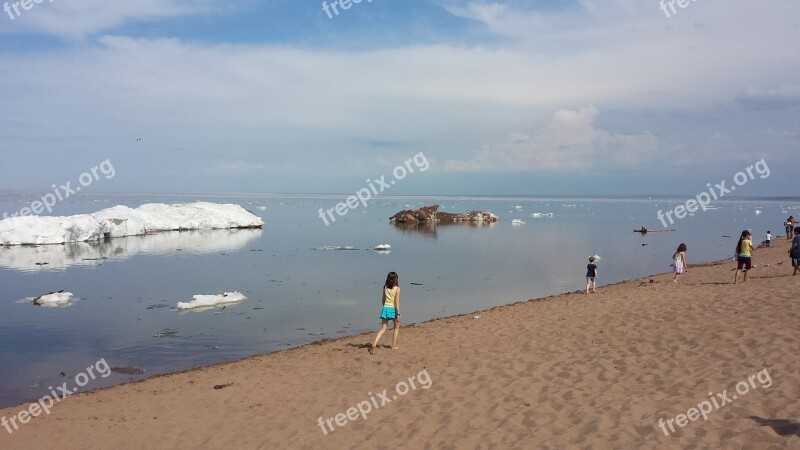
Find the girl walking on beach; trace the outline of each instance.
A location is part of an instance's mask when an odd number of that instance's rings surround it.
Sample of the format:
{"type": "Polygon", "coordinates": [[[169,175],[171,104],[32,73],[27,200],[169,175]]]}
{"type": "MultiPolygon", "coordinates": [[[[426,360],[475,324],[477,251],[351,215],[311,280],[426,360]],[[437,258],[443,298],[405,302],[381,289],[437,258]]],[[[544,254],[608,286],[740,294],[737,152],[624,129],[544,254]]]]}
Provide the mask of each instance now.
{"type": "Polygon", "coordinates": [[[739,274],[742,270],[744,273],[743,283],[747,281],[747,276],[748,272],[752,267],[751,251],[754,249],[751,239],[751,234],[748,230],[744,230],[736,247],[737,261],[737,267],[734,284],[738,283],[739,274]]]}
{"type": "Polygon", "coordinates": [[[677,282],[679,276],[687,271],[687,267],[686,258],[685,254],[687,250],[687,247],[685,243],[681,243],[678,247],[676,251],[673,255],[673,270],[675,274],[672,282],[677,282]]]}
{"type": "Polygon", "coordinates": [[[387,331],[389,319],[393,321],[393,335],[391,348],[394,350],[398,349],[397,342],[399,334],[400,308],[400,289],[398,285],[398,275],[394,272],[389,272],[387,276],[383,291],[382,300],[382,310],[379,317],[382,321],[381,327],[373,343],[370,348],[370,354],[374,354],[377,346],[382,336],[387,331]]]}

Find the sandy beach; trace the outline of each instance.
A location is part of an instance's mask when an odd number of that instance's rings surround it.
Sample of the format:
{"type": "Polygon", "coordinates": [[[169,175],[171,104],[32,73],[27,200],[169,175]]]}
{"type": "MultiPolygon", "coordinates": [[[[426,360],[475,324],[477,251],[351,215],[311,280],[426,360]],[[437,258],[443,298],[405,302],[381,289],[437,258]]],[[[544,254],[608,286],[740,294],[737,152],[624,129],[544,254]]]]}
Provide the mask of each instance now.
{"type": "MultiPolygon", "coordinates": [[[[0,409],[0,416],[17,419],[18,429],[0,428],[0,449],[215,448],[268,449],[279,448],[434,448],[438,449],[539,448],[800,448],[800,277],[791,277],[787,240],[781,238],[754,253],[754,267],[746,284],[733,285],[735,263],[729,261],[693,266],[689,248],[689,272],[676,284],[668,273],[601,287],[596,294],[570,293],[402,327],[399,350],[389,350],[390,332],[374,357],[366,350],[375,333],[310,344],[303,347],[70,396],[22,425],[17,415],[29,405],[0,409]]],[[[584,284],[577,270],[576,289],[584,284]]],[[[414,308],[411,298],[402,307],[414,308]]]]}

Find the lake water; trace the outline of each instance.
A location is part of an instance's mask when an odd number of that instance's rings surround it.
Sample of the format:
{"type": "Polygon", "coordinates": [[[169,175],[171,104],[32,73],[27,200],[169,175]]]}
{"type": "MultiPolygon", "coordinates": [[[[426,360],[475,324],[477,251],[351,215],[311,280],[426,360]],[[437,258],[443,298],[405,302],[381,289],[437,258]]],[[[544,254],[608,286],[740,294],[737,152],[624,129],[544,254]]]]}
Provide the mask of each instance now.
{"type": "MultiPolygon", "coordinates": [[[[688,243],[688,263],[730,258],[740,231],[750,228],[759,243],[768,229],[779,238],[788,214],[800,215],[800,199],[719,201],[714,208],[676,222],[673,233],[633,234],[634,227],[661,228],[655,212],[672,208],[685,199],[386,197],[352,211],[327,227],[318,216],[318,209],[334,207],[341,197],[269,196],[81,195],[57,206],[59,215],[88,213],[119,204],[135,207],[144,203],[205,201],[237,203],[266,219],[263,230],[176,232],[110,240],[102,243],[0,249],[0,380],[0,407],[37,399],[103,357],[110,366],[143,368],[145,375],[116,374],[90,382],[84,390],[260,353],[270,352],[319,340],[377,330],[382,285],[388,271],[399,272],[404,323],[417,322],[584,288],[588,255],[599,254],[600,285],[670,270],[671,255],[680,242],[688,243]],[[397,211],[440,203],[442,211],[490,210],[503,219],[488,226],[456,225],[420,228],[391,225],[387,219],[397,211]],[[240,290],[249,300],[223,309],[179,313],[174,306],[196,294],[211,294],[240,290]],[[80,299],[67,308],[41,308],[23,299],[65,289],[80,299]],[[353,246],[356,250],[329,251],[313,250],[325,246],[353,246]],[[389,254],[373,251],[374,246],[385,242],[393,247],[389,254]],[[554,213],[554,217],[532,218],[532,212],[554,213]],[[525,220],[525,225],[511,225],[514,218],[525,220]]],[[[0,212],[14,212],[38,198],[37,194],[0,194],[0,212]]]]}

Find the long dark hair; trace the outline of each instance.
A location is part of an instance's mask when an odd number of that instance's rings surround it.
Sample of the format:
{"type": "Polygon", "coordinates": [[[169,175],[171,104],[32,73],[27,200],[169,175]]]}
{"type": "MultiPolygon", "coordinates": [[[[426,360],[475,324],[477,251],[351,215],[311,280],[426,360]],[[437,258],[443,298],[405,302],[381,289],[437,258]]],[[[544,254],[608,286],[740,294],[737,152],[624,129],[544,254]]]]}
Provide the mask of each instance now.
{"type": "Polygon", "coordinates": [[[384,287],[387,288],[391,289],[397,286],[398,286],[398,274],[395,272],[389,272],[387,276],[386,281],[384,287]]]}
{"type": "Polygon", "coordinates": [[[751,234],[748,230],[744,230],[742,233],[740,238],[737,244],[736,251],[737,255],[741,252],[742,244],[745,239],[746,238],[750,238],[751,234]]]}
{"type": "Polygon", "coordinates": [[[673,258],[677,257],[678,254],[682,252],[686,252],[687,251],[687,247],[685,243],[681,243],[678,247],[676,251],[673,255],[673,258]]]}

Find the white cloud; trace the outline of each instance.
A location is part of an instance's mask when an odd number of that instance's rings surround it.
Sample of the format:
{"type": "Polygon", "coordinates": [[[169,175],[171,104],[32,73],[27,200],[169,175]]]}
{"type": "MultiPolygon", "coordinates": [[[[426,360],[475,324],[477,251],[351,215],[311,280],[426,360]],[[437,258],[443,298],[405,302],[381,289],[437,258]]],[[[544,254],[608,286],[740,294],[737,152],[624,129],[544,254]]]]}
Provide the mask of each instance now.
{"type": "Polygon", "coordinates": [[[650,161],[657,151],[659,146],[658,138],[647,132],[636,134],[613,133],[594,127],[594,122],[600,112],[595,106],[588,106],[575,110],[559,110],[543,130],[531,136],[524,133],[512,133],[505,143],[485,146],[466,161],[450,160],[445,163],[445,170],[464,171],[583,171],[599,168],[604,169],[611,167],[631,168],[650,161]]]}
{"type": "Polygon", "coordinates": [[[743,109],[735,100],[755,102],[791,98],[786,88],[762,89],[799,81],[800,61],[790,43],[798,41],[798,27],[789,19],[800,14],[800,2],[775,0],[767,7],[749,0],[696,2],[668,20],[656,3],[621,0],[572,2],[578,8],[535,10],[521,2],[456,2],[447,8],[458,17],[468,17],[479,32],[470,31],[465,42],[441,29],[450,44],[381,47],[378,41],[370,51],[346,51],[295,44],[227,43],[217,34],[198,41],[139,38],[132,36],[95,36],[117,24],[194,14],[212,7],[208,1],[144,0],[140,2],[53,0],[25,13],[25,23],[51,34],[92,39],[46,51],[24,50],[0,53],[4,82],[0,84],[0,113],[5,119],[0,128],[0,152],[30,165],[54,153],[81,156],[94,152],[89,161],[136,153],[136,164],[159,159],[158,169],[169,166],[183,170],[188,157],[195,166],[234,171],[252,167],[314,178],[376,173],[375,160],[395,164],[394,155],[424,152],[430,160],[449,161],[449,170],[508,170],[512,168],[563,170],[640,168],[648,162],[665,162],[652,154],[654,148],[668,149],[670,161],[697,161],[698,152],[709,167],[734,155],[771,151],[758,142],[767,126],[782,130],[797,127],[790,115],[743,109]],[[716,131],[727,138],[725,145],[706,141],[716,131]],[[242,163],[225,168],[215,164],[223,157],[242,163]],[[125,147],[139,135],[146,138],[133,149],[125,147]],[[597,124],[598,108],[603,110],[602,125],[597,124]],[[522,131],[500,139],[514,129],[522,131]],[[491,144],[473,155],[483,143],[491,144]],[[745,143],[741,135],[754,136],[745,143]]]}

